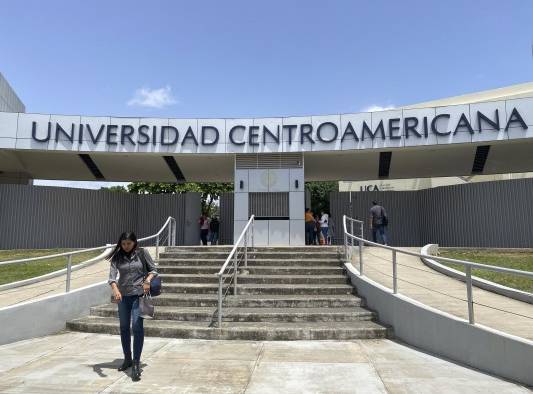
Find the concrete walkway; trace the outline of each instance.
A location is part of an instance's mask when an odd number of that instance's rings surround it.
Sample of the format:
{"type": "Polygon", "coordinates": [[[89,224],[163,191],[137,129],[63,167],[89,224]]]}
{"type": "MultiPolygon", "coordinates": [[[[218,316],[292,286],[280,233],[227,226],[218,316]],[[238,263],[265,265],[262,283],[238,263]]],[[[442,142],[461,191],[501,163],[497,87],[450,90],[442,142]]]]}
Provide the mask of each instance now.
{"type": "MultiPolygon", "coordinates": [[[[0,308],[24,302],[46,297],[51,295],[64,293],[66,288],[66,275],[67,274],[39,282],[11,289],[0,291],[0,308]]],[[[108,279],[110,262],[103,260],[71,273],[71,290],[73,290],[104,281],[108,279]]],[[[147,247],[147,249],[154,258],[155,255],[155,247],[147,247]]]]}
{"type": "MultiPolygon", "coordinates": [[[[466,287],[464,282],[448,277],[424,265],[419,258],[398,253],[397,257],[398,267],[398,289],[400,293],[424,304],[463,318],[468,319],[468,309],[466,301],[466,287]]],[[[475,322],[514,335],[533,340],[533,305],[506,297],[474,287],[473,292],[474,307],[475,322]]],[[[387,287],[392,289],[392,252],[381,248],[373,247],[364,247],[363,252],[364,272],[366,276],[387,287]]],[[[358,270],[358,252],[355,248],[354,265],[358,270]]],[[[405,248],[420,253],[420,248],[405,248]]]]}
{"type": "Polygon", "coordinates": [[[411,393],[529,393],[526,388],[441,359],[389,340],[368,340],[344,342],[315,341],[277,342],[213,341],[146,338],[142,358],[143,372],[141,381],[134,383],[127,374],[115,370],[121,362],[122,353],[119,336],[67,332],[8,345],[0,346],[0,392],[9,393],[116,393],[120,392],[169,393],[411,393]]]}

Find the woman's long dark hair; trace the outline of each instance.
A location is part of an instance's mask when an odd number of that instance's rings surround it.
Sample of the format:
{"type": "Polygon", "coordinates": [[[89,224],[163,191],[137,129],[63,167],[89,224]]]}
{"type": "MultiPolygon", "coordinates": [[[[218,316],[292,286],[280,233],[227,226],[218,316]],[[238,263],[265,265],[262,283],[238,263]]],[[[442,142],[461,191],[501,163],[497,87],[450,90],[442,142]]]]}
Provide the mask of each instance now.
{"type": "Polygon", "coordinates": [[[113,261],[123,257],[127,254],[125,252],[121,246],[121,242],[125,240],[130,240],[134,242],[134,246],[132,251],[136,249],[138,245],[137,237],[134,232],[123,232],[120,236],[118,241],[115,247],[106,257],[107,260],[113,261]]]}

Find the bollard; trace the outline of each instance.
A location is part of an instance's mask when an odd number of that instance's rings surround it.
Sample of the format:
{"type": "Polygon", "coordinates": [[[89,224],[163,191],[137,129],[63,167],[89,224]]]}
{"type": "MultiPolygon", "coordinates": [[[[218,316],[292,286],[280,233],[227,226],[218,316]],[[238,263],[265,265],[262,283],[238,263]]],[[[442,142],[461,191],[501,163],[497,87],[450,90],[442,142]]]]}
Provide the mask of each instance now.
{"type": "Polygon", "coordinates": [[[68,255],[67,258],[67,269],[66,288],[66,292],[69,292],[70,290],[71,280],[72,262],[72,255],[68,255]]]}
{"type": "Polygon", "coordinates": [[[466,275],[467,295],[468,309],[469,324],[473,324],[475,323],[474,314],[473,301],[472,286],[471,267],[472,266],[468,265],[465,267],[466,275]]]}

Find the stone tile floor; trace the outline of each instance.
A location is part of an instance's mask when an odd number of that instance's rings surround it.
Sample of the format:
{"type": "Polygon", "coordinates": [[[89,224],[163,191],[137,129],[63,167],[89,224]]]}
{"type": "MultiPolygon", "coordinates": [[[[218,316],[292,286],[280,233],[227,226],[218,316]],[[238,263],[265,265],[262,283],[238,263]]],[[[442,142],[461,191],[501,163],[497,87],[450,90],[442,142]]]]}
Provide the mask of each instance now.
{"type": "Polygon", "coordinates": [[[390,340],[364,340],[344,342],[316,341],[281,342],[217,341],[146,338],[142,357],[143,373],[141,382],[132,382],[128,374],[115,370],[122,361],[120,337],[111,335],[64,332],[58,334],[0,346],[0,392],[9,393],[271,393],[515,393],[529,393],[528,389],[515,384],[442,359],[390,340]]]}

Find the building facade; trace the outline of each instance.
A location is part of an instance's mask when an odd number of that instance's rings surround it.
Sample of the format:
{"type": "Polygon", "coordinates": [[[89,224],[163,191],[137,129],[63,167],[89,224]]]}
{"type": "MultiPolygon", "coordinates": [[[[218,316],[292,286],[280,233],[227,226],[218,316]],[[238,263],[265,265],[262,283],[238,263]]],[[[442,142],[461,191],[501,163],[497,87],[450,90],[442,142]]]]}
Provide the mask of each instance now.
{"type": "Polygon", "coordinates": [[[234,237],[238,237],[244,224],[253,213],[257,219],[256,244],[299,245],[304,243],[304,215],[305,201],[304,182],[309,180],[354,181],[444,177],[466,177],[507,173],[533,172],[533,92],[533,83],[498,90],[498,94],[476,94],[477,99],[470,102],[464,98],[451,104],[428,103],[383,111],[329,115],[236,119],[184,119],[42,114],[0,112],[0,171],[18,175],[22,179],[35,179],[177,182],[234,182],[234,237]]]}
{"type": "MultiPolygon", "coordinates": [[[[25,107],[21,100],[1,73],[0,74],[0,112],[25,113],[25,107]]],[[[7,171],[3,168],[0,167],[0,183],[21,184],[32,184],[32,179],[25,174],[19,172],[7,171]]]]}

